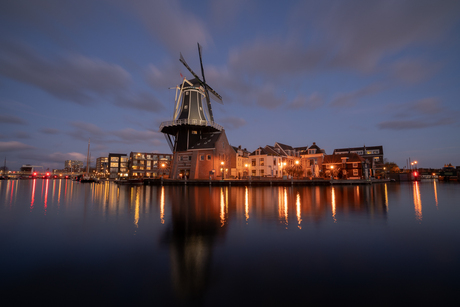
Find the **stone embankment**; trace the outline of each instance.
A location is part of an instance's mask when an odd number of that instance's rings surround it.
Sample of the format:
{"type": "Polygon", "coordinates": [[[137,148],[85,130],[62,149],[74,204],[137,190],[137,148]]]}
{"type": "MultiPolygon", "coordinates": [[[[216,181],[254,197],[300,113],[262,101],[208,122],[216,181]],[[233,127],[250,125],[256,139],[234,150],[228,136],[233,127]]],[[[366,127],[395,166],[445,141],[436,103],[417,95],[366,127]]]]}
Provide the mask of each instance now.
{"type": "Polygon", "coordinates": [[[144,180],[144,185],[198,185],[221,186],[317,186],[340,185],[357,185],[390,182],[390,179],[355,180],[321,180],[283,179],[262,179],[252,180],[244,179],[240,180],[236,179],[220,180],[183,180],[163,179],[148,179],[144,180]]]}

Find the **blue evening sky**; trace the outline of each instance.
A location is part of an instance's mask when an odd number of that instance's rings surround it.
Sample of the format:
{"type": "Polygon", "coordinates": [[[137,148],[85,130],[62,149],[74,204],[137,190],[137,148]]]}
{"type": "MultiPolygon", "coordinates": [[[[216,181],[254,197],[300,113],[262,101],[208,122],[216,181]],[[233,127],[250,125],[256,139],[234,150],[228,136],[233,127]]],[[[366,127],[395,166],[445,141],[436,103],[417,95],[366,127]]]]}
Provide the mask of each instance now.
{"type": "Polygon", "coordinates": [[[197,41],[203,46],[203,60],[207,82],[223,97],[224,105],[213,104],[215,121],[225,128],[230,144],[251,150],[278,142],[294,146],[307,146],[315,142],[330,155],[334,148],[383,145],[385,157],[403,167],[408,158],[419,161],[419,167],[442,167],[445,163],[460,164],[460,1],[387,0],[377,1],[273,1],[83,0],[78,1],[46,0],[41,1],[3,0],[0,5],[0,164],[6,156],[8,168],[16,170],[23,164],[43,165],[47,168],[63,168],[67,159],[86,160],[87,142],[90,137],[92,161],[111,152],[128,154],[132,151],[171,153],[164,137],[159,131],[159,124],[172,118],[175,91],[170,89],[181,82],[180,73],[189,78],[193,77],[178,60],[180,51],[194,71],[200,74],[197,41]]]}

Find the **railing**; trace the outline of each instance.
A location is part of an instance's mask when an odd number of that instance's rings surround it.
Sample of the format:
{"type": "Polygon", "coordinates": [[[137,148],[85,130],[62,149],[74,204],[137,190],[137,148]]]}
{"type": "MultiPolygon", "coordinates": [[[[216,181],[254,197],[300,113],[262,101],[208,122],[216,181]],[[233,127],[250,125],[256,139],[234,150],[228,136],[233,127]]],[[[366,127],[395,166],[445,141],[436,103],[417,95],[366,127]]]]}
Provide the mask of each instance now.
{"type": "Polygon", "coordinates": [[[187,119],[178,119],[180,120],[168,121],[162,122],[160,126],[160,132],[165,126],[169,126],[188,125],[210,126],[217,129],[218,130],[223,130],[223,127],[219,125],[214,122],[206,121],[207,120],[187,119]]]}

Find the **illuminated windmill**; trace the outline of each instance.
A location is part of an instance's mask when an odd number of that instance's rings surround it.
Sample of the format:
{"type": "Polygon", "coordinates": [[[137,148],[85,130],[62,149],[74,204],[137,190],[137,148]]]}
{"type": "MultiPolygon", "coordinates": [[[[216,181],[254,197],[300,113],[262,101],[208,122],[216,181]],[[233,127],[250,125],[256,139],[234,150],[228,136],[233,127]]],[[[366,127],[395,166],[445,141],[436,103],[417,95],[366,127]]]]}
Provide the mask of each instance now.
{"type": "Polygon", "coordinates": [[[160,126],[160,131],[164,133],[172,152],[183,151],[187,151],[202,139],[202,135],[205,133],[220,131],[224,128],[214,122],[210,97],[214,100],[222,104],[222,97],[206,83],[201,54],[201,47],[198,43],[198,49],[202,75],[202,79],[190,68],[180,53],[180,60],[183,64],[191,73],[195,79],[188,80],[184,77],[181,85],[176,86],[175,105],[173,119],[172,121],[163,122],[160,126]]]}

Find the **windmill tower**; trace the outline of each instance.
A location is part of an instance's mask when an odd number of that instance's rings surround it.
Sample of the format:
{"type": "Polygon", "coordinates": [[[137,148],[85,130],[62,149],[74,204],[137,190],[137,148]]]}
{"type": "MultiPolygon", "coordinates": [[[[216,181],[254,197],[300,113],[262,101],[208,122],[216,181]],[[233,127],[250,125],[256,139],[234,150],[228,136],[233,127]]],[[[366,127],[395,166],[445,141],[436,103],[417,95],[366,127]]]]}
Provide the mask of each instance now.
{"type": "Polygon", "coordinates": [[[220,131],[224,128],[214,122],[211,103],[210,96],[216,101],[222,104],[222,97],[207,84],[205,78],[201,55],[201,47],[198,43],[198,48],[202,75],[202,79],[190,68],[180,53],[180,60],[183,64],[191,73],[195,78],[189,81],[184,77],[181,85],[176,86],[175,105],[173,119],[172,121],[163,122],[160,127],[160,131],[164,133],[172,152],[183,151],[187,150],[202,138],[202,134],[216,131],[220,131]]]}
{"type": "MultiPolygon", "coordinates": [[[[180,62],[187,68],[194,78],[188,81],[184,76],[181,84],[175,87],[176,90],[173,120],[161,123],[160,130],[164,135],[174,155],[172,170],[172,178],[179,178],[179,173],[189,176],[192,169],[197,169],[193,164],[191,151],[195,151],[195,160],[196,158],[196,150],[208,150],[215,149],[214,145],[218,138],[223,135],[227,144],[228,144],[223,127],[214,122],[214,120],[211,103],[211,98],[215,101],[222,104],[222,97],[206,83],[201,54],[201,47],[198,43],[198,48],[202,79],[190,67],[180,53],[180,62]],[[181,171],[177,165],[187,152],[189,155],[187,159],[191,161],[189,166],[189,171],[185,172],[183,167],[181,171]]],[[[214,165],[209,167],[214,170],[217,166],[214,165]]],[[[213,156],[210,156],[209,161],[214,160],[213,156]]],[[[213,150],[214,156],[217,150],[213,150]]],[[[199,178],[198,175],[193,178],[199,178]]],[[[203,173],[203,166],[201,170],[203,173]]]]}

